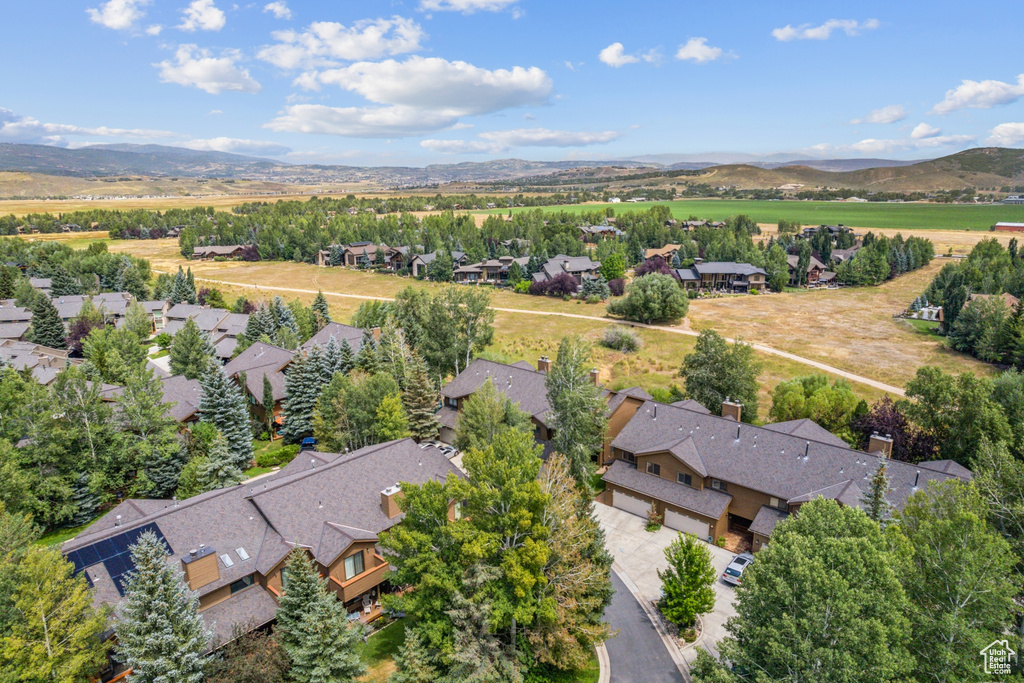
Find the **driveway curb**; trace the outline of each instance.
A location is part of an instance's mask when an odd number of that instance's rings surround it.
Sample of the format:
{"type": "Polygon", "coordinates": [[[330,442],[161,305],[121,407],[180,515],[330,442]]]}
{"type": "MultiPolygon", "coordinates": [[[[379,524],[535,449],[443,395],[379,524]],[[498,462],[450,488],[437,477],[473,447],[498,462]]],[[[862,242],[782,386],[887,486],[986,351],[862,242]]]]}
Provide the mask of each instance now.
{"type": "Polygon", "coordinates": [[[613,570],[637,601],[655,628],[683,678],[686,683],[690,683],[691,681],[688,665],[677,643],[665,630],[660,620],[651,605],[628,575],[624,572],[618,562],[614,562],[612,566],[613,570]]]}
{"type": "Polygon", "coordinates": [[[604,643],[598,643],[595,648],[598,660],[600,673],[598,683],[610,683],[611,673],[611,668],[609,655],[606,647],[604,643]]]}

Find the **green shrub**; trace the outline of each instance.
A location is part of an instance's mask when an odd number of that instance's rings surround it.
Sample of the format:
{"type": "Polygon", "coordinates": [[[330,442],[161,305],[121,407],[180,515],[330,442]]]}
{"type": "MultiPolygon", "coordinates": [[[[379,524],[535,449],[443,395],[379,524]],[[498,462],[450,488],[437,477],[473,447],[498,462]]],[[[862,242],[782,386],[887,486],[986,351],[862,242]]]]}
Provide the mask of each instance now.
{"type": "Polygon", "coordinates": [[[621,326],[614,326],[605,330],[604,334],[601,340],[601,344],[609,348],[617,350],[626,353],[633,353],[643,348],[643,341],[635,331],[627,327],[621,326]]]}
{"type": "Polygon", "coordinates": [[[717,540],[716,544],[721,548],[724,548],[726,544],[726,539],[724,536],[720,536],[717,540]]]}
{"type": "Polygon", "coordinates": [[[513,286],[513,291],[516,293],[525,294],[529,292],[531,282],[524,280],[517,283],[513,286]]]}
{"type": "Polygon", "coordinates": [[[257,456],[256,460],[259,467],[270,467],[281,466],[288,463],[296,456],[299,451],[299,444],[291,444],[275,450],[263,453],[257,456]]]}

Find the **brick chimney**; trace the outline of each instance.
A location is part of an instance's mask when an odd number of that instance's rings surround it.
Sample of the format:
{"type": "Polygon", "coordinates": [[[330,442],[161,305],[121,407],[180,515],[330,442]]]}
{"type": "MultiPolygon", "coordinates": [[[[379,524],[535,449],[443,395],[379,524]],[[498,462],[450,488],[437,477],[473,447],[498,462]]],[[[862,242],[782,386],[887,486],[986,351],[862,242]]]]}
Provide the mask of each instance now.
{"type": "Polygon", "coordinates": [[[396,484],[381,491],[381,506],[382,510],[388,519],[393,519],[402,513],[396,500],[403,495],[400,486],[397,482],[396,484]]]}
{"type": "Polygon", "coordinates": [[[893,440],[891,436],[887,434],[883,436],[876,432],[870,436],[868,448],[868,452],[873,454],[880,453],[887,458],[892,458],[893,440]]]}
{"type": "Polygon", "coordinates": [[[742,407],[742,403],[731,401],[728,396],[722,405],[722,417],[731,418],[738,422],[741,422],[742,407]]]}
{"type": "Polygon", "coordinates": [[[552,364],[548,356],[541,356],[537,363],[537,367],[540,372],[546,373],[550,372],[552,364]]]}
{"type": "Polygon", "coordinates": [[[589,376],[593,384],[598,385],[599,383],[599,370],[593,367],[589,374],[589,376]]]}

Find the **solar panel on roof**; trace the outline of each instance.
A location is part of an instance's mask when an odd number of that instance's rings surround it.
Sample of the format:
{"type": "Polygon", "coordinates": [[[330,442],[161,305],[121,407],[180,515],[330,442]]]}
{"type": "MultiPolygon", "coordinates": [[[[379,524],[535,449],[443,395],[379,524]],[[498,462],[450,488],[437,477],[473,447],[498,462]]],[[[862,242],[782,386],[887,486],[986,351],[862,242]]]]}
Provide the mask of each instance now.
{"type": "MultiPolygon", "coordinates": [[[[127,574],[135,569],[131,556],[131,548],[143,533],[152,532],[165,546],[169,554],[174,553],[156,523],[149,523],[68,553],[67,559],[74,564],[76,574],[93,565],[102,562],[120,595],[124,596],[124,584],[127,574]]],[[[86,573],[87,579],[92,586],[91,580],[86,573]]]]}

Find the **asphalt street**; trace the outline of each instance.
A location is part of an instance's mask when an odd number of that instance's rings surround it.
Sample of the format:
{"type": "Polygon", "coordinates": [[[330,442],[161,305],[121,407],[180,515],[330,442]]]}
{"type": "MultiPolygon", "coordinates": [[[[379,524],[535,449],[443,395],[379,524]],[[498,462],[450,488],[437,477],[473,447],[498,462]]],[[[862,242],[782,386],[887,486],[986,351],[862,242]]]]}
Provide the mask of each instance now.
{"type": "Polygon", "coordinates": [[[661,638],[646,614],[618,576],[613,571],[611,577],[615,594],[605,613],[605,618],[614,630],[619,630],[618,634],[606,643],[611,665],[611,683],[683,683],[683,678],[668,652],[661,638]]]}

